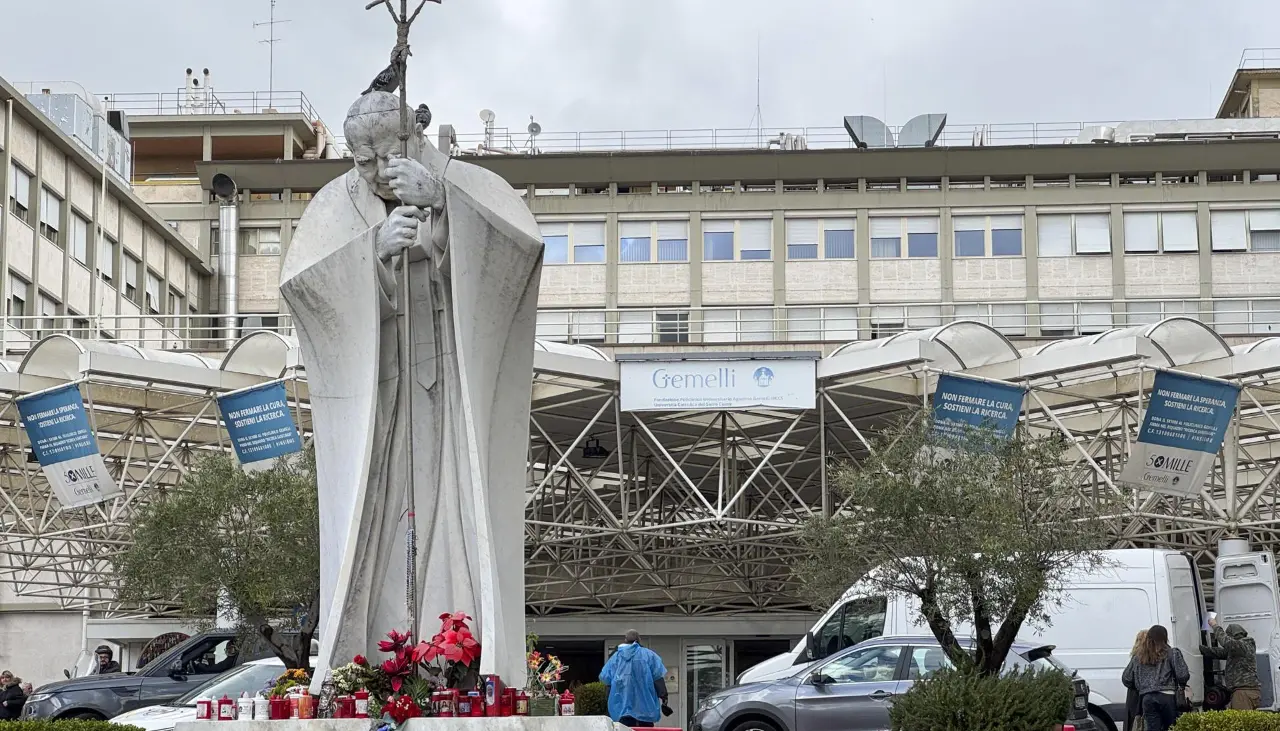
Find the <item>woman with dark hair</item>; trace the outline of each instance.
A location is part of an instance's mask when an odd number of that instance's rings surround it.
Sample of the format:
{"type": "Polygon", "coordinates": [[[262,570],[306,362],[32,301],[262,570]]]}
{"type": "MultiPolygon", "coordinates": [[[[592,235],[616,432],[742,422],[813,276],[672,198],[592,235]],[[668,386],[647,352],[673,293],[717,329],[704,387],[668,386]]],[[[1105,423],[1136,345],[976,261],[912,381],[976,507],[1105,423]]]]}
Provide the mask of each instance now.
{"type": "Polygon", "coordinates": [[[1131,659],[1122,676],[1122,684],[1137,691],[1146,731],[1166,731],[1173,726],[1179,712],[1178,694],[1185,694],[1190,677],[1189,669],[1180,651],[1169,645],[1167,629],[1159,624],[1150,628],[1131,659]]]}

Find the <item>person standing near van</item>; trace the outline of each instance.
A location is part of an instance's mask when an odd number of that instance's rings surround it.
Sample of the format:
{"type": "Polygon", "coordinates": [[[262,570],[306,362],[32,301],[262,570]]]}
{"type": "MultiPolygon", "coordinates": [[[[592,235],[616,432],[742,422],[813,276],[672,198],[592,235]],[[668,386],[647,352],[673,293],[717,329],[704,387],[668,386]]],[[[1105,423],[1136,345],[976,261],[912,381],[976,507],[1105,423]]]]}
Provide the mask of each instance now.
{"type": "Polygon", "coordinates": [[[1257,710],[1261,701],[1261,689],[1256,662],[1256,642],[1241,625],[1233,623],[1224,628],[1217,624],[1216,619],[1210,618],[1209,623],[1213,629],[1212,636],[1216,647],[1201,645],[1201,654],[1208,658],[1225,660],[1224,681],[1231,694],[1229,710],[1257,710]]]}
{"type": "MultiPolygon", "coordinates": [[[[1135,688],[1128,686],[1126,696],[1126,716],[1124,728],[1127,731],[1144,731],[1143,724],[1140,697],[1135,688]]],[[[1145,641],[1147,630],[1141,630],[1137,633],[1129,656],[1131,660],[1137,653],[1145,641]]]]}
{"type": "Polygon", "coordinates": [[[1167,731],[1174,725],[1182,705],[1178,697],[1181,693],[1185,699],[1186,689],[1190,679],[1189,669],[1180,650],[1169,645],[1167,628],[1161,625],[1155,625],[1147,630],[1147,635],[1123,672],[1122,681],[1126,687],[1135,689],[1139,696],[1146,731],[1167,731]]]}

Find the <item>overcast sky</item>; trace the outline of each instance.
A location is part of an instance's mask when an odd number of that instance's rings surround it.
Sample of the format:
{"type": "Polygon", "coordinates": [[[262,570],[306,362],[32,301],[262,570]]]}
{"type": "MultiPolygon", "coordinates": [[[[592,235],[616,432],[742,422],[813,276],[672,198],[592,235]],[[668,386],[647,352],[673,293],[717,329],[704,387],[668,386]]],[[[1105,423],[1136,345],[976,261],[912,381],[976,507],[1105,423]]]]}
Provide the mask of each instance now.
{"type": "MultiPolygon", "coordinates": [[[[895,126],[920,113],[946,112],[952,125],[983,122],[1086,121],[1212,117],[1244,47],[1280,46],[1280,3],[1268,0],[727,0],[444,0],[443,5],[427,4],[414,33],[409,96],[430,105],[436,121],[452,123],[463,133],[479,131],[478,109],[489,107],[497,113],[498,125],[523,130],[532,114],[547,131],[738,128],[753,126],[759,40],[761,105],[765,127],[838,127],[844,114],[871,114],[895,126]]],[[[182,85],[185,67],[212,69],[215,88],[227,92],[268,88],[267,31],[252,24],[268,19],[269,0],[0,0],[4,31],[0,49],[0,76],[10,81],[77,81],[92,93],[174,91],[182,85]]],[[[292,21],[276,27],[275,89],[304,91],[330,126],[339,129],[347,106],[385,64],[395,34],[386,10],[364,11],[365,0],[277,0],[277,17],[292,21]]]]}

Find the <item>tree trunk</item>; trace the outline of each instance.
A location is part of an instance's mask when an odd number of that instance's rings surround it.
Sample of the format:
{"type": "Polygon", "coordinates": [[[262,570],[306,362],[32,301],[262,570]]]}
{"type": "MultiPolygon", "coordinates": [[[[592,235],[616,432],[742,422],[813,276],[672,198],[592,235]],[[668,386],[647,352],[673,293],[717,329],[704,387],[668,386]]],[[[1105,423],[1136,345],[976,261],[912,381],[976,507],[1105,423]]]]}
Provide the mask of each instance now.
{"type": "Polygon", "coordinates": [[[942,648],[958,667],[968,663],[969,659],[968,654],[958,641],[949,622],[937,606],[935,595],[931,589],[926,589],[917,595],[921,602],[921,612],[928,624],[932,633],[939,642],[942,648]]]}

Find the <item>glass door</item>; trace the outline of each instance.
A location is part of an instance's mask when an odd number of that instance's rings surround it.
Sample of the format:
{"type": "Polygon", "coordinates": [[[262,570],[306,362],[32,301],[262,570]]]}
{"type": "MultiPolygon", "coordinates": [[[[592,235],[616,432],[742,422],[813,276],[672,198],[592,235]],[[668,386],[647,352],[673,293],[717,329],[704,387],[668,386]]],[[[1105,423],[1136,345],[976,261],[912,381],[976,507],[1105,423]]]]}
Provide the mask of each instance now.
{"type": "Polygon", "coordinates": [[[731,669],[728,662],[729,642],[722,639],[715,640],[686,640],[683,645],[685,691],[684,696],[685,728],[689,728],[696,712],[704,699],[713,693],[726,687],[731,669]]]}

